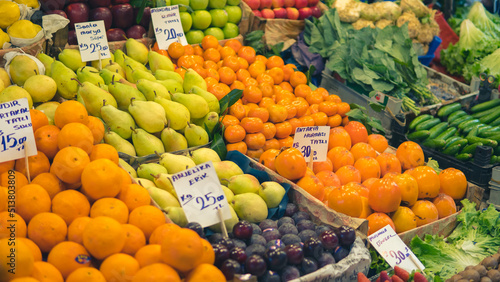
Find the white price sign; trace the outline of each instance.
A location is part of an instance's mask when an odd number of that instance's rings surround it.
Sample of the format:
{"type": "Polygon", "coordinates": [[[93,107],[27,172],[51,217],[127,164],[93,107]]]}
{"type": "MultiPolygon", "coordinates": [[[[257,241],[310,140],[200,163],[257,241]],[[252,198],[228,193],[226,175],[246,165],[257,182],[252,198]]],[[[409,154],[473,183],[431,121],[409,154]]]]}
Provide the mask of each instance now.
{"type": "Polygon", "coordinates": [[[29,157],[37,154],[37,150],[33,131],[29,109],[29,104],[27,98],[23,98],[0,104],[0,158],[1,162],[24,158],[25,156],[25,146],[27,145],[27,151],[29,157]]]}
{"type": "Polygon", "coordinates": [[[80,52],[81,54],[82,62],[92,61],[109,58],[111,57],[106,34],[106,30],[104,24],[104,20],[99,20],[101,21],[96,21],[79,23],[75,23],[75,32],[76,34],[80,52]]]}
{"type": "Polygon", "coordinates": [[[326,161],[328,150],[328,146],[330,126],[312,126],[310,127],[297,127],[294,136],[293,147],[299,149],[306,160],[309,161],[311,153],[313,155],[313,162],[321,162],[326,161]]]}
{"type": "Polygon", "coordinates": [[[424,265],[422,264],[409,248],[404,243],[401,239],[395,232],[390,225],[388,225],[369,236],[368,239],[373,246],[377,251],[386,261],[392,267],[398,266],[410,272],[414,270],[419,270],[421,271],[425,269],[424,265]]]}
{"type": "Polygon", "coordinates": [[[184,34],[180,18],[179,9],[178,5],[172,5],[174,6],[169,6],[151,9],[151,19],[153,24],[156,40],[158,44],[159,49],[166,50],[171,43],[178,42],[183,45],[187,45],[188,43],[184,34]]]}
{"type": "Polygon", "coordinates": [[[223,220],[231,219],[231,213],[227,199],[223,191],[215,170],[211,161],[210,161],[183,171],[176,174],[172,175],[172,182],[180,203],[184,211],[189,222],[198,222],[204,227],[210,226],[220,222],[218,214],[218,209],[222,210],[223,220]]]}

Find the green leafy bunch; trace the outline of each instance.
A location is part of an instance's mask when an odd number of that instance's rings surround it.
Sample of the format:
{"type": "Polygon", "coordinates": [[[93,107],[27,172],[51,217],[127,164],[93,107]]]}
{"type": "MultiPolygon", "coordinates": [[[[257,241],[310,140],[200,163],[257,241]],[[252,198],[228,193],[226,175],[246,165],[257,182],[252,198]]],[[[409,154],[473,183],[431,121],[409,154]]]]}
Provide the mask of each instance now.
{"type": "Polygon", "coordinates": [[[255,49],[257,55],[262,55],[268,58],[272,56],[280,56],[280,53],[284,46],[284,42],[281,42],[275,45],[271,46],[267,46],[264,41],[264,31],[260,30],[255,30],[245,35],[244,42],[245,40],[245,46],[249,46],[255,49]]]}

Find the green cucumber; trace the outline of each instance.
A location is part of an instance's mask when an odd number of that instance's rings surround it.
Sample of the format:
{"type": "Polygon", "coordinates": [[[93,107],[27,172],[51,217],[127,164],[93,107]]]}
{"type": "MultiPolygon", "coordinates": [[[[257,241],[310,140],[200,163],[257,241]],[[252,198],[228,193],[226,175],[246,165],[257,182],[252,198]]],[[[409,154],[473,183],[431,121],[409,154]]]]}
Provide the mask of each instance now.
{"type": "Polygon", "coordinates": [[[450,127],[435,138],[437,139],[441,139],[445,140],[451,137],[458,131],[456,127],[450,127]]]}
{"type": "Polygon", "coordinates": [[[484,126],[479,128],[478,133],[476,134],[480,135],[485,132],[490,130],[494,128],[493,127],[488,125],[486,125],[484,126]]]}
{"type": "Polygon", "coordinates": [[[500,111],[496,111],[480,118],[480,120],[482,123],[489,124],[493,122],[498,118],[500,118],[500,111]]]}
{"type": "Polygon", "coordinates": [[[470,126],[476,125],[481,123],[482,122],[478,119],[474,119],[470,120],[467,120],[459,124],[458,127],[459,130],[462,130],[467,127],[470,126]]]}
{"type": "Polygon", "coordinates": [[[415,129],[417,125],[424,121],[429,120],[433,118],[434,117],[428,114],[424,114],[422,115],[421,115],[412,120],[409,125],[409,130],[411,131],[415,129]]]}
{"type": "Polygon", "coordinates": [[[463,116],[467,115],[468,114],[464,111],[462,110],[458,110],[460,111],[457,111],[453,113],[448,116],[447,121],[450,123],[454,121],[456,119],[463,116]]]}
{"type": "Polygon", "coordinates": [[[474,113],[484,111],[500,105],[500,99],[495,99],[485,102],[484,102],[474,106],[470,109],[472,113],[474,113]]]}
{"type": "Polygon", "coordinates": [[[430,131],[428,130],[421,130],[419,131],[415,131],[407,135],[408,139],[412,141],[418,142],[422,141],[426,139],[430,136],[430,131]]]}
{"type": "Polygon", "coordinates": [[[500,124],[500,117],[496,119],[490,123],[488,124],[491,126],[499,126],[500,124]]]}
{"type": "Polygon", "coordinates": [[[486,139],[493,140],[499,142],[500,142],[500,132],[499,134],[493,135],[491,135],[487,137],[484,138],[486,139]]]}
{"type": "Polygon", "coordinates": [[[488,129],[486,129],[482,128],[479,132],[479,136],[485,138],[487,138],[491,136],[499,135],[500,133],[500,127],[498,126],[494,127],[492,127],[488,129]]]}
{"type": "Polygon", "coordinates": [[[430,129],[441,122],[442,121],[438,118],[432,118],[434,119],[427,120],[423,122],[418,124],[415,128],[416,131],[421,130],[428,130],[430,129]]]}
{"type": "Polygon", "coordinates": [[[467,115],[460,117],[456,119],[452,122],[451,121],[450,126],[452,126],[456,127],[460,124],[465,121],[471,120],[475,119],[471,116],[467,115]]]}
{"type": "Polygon", "coordinates": [[[479,118],[487,115],[493,112],[500,110],[500,106],[496,106],[496,107],[489,109],[485,111],[477,112],[471,115],[475,118],[479,118]]]}
{"type": "Polygon", "coordinates": [[[446,122],[441,122],[433,127],[429,130],[430,134],[429,139],[433,139],[435,138],[442,133],[448,128],[448,123],[446,122]]]}
{"type": "Polygon", "coordinates": [[[476,143],[471,144],[464,147],[461,152],[462,153],[474,154],[475,151],[477,146],[481,146],[484,144],[480,142],[476,142],[476,143]]]}
{"type": "Polygon", "coordinates": [[[460,144],[455,144],[457,145],[453,145],[443,150],[443,153],[447,155],[454,155],[458,153],[462,147],[464,145],[460,144]]]}
{"type": "Polygon", "coordinates": [[[480,129],[488,125],[482,124],[477,124],[475,125],[466,127],[463,131],[464,135],[471,136],[477,136],[479,129],[480,129]]]}
{"type": "Polygon", "coordinates": [[[442,148],[446,149],[447,148],[454,143],[458,141],[463,139],[462,137],[458,136],[453,136],[445,140],[445,146],[442,148]]]}
{"type": "Polygon", "coordinates": [[[461,109],[462,107],[462,105],[460,103],[456,102],[442,107],[438,110],[437,115],[439,117],[446,117],[452,113],[461,109]]]}
{"type": "Polygon", "coordinates": [[[441,139],[426,139],[422,144],[423,146],[434,149],[438,149],[442,148],[445,144],[445,140],[441,139]]]}
{"type": "Polygon", "coordinates": [[[471,144],[479,142],[483,143],[484,146],[489,146],[493,148],[497,147],[498,143],[497,141],[490,139],[483,138],[475,136],[469,136],[465,138],[469,141],[470,145],[471,144]]]}
{"type": "Polygon", "coordinates": [[[467,161],[471,159],[472,159],[473,155],[469,153],[459,153],[461,154],[456,154],[455,157],[456,158],[461,161],[467,161]]]}

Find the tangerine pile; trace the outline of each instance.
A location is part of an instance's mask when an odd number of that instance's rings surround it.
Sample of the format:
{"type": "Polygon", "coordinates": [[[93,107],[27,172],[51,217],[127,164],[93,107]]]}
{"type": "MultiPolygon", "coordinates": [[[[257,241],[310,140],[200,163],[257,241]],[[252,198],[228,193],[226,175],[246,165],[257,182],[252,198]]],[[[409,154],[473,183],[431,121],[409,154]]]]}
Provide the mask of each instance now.
{"type": "Polygon", "coordinates": [[[47,117],[40,111],[30,110],[38,151],[37,155],[28,158],[30,176],[33,180],[29,183],[26,172],[24,159],[0,163],[0,281],[9,281],[15,278],[28,277],[41,281],[180,281],[182,277],[186,281],[225,281],[224,274],[213,265],[215,258],[214,252],[209,242],[202,238],[194,231],[167,222],[163,212],[150,204],[151,200],[148,191],[141,186],[132,183],[130,175],[118,165],[118,152],[112,146],[102,143],[104,127],[101,121],[89,115],[83,105],[75,101],[67,101],[60,104],[55,112],[54,125],[49,125],[47,117]],[[16,274],[9,273],[9,253],[13,246],[10,241],[12,220],[15,220],[16,274]],[[9,177],[15,175],[15,192],[15,213],[8,207],[9,177]]]}

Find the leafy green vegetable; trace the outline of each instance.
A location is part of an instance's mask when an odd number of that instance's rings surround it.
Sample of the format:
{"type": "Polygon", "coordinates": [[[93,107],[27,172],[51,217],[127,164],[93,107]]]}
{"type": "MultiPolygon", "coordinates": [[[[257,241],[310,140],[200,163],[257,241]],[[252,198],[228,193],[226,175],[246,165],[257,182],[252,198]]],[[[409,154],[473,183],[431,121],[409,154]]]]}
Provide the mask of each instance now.
{"type": "Polygon", "coordinates": [[[476,62],[464,72],[464,77],[469,79],[473,76],[478,76],[484,72],[495,77],[495,82],[493,85],[498,88],[500,77],[500,49],[497,49],[496,51],[480,60],[479,62],[476,62]]]}
{"type": "MultiPolygon", "coordinates": [[[[349,117],[349,120],[354,120],[362,123],[367,128],[368,134],[376,133],[380,134],[385,135],[385,130],[381,124],[380,120],[369,116],[364,107],[353,103],[350,106],[351,110],[345,114],[349,117]]],[[[376,112],[379,108],[377,104],[369,104],[376,112]]]]}
{"type": "Polygon", "coordinates": [[[370,269],[373,270],[374,273],[380,273],[381,271],[385,271],[389,269],[391,267],[390,266],[385,260],[382,256],[380,256],[376,250],[372,247],[368,250],[370,251],[371,261],[370,269]]]}
{"type": "Polygon", "coordinates": [[[496,37],[500,35],[500,27],[495,24],[492,19],[493,15],[488,12],[480,1],[474,3],[468,14],[467,18],[471,20],[477,27],[487,34],[492,37],[496,37]]]}
{"type": "Polygon", "coordinates": [[[256,30],[247,34],[244,39],[245,41],[245,45],[254,48],[254,49],[258,55],[263,55],[267,57],[273,56],[275,55],[279,57],[284,45],[284,42],[281,42],[275,45],[271,46],[266,46],[266,45],[263,39],[264,37],[264,30],[256,30]]]}

